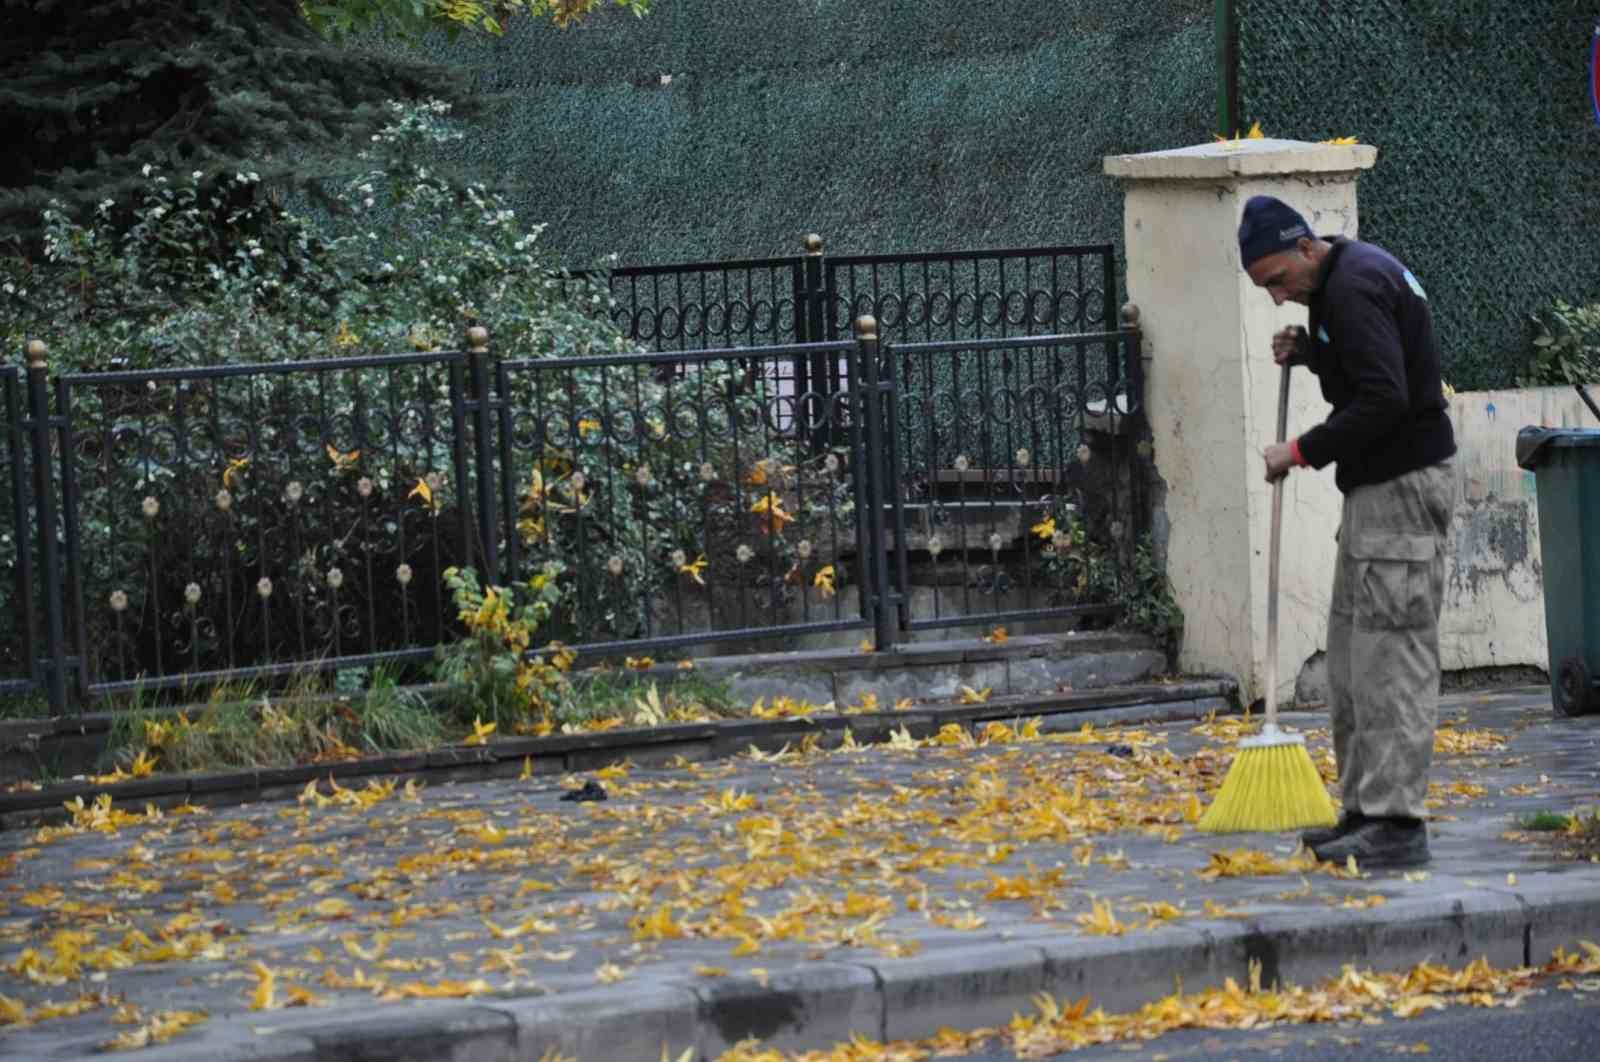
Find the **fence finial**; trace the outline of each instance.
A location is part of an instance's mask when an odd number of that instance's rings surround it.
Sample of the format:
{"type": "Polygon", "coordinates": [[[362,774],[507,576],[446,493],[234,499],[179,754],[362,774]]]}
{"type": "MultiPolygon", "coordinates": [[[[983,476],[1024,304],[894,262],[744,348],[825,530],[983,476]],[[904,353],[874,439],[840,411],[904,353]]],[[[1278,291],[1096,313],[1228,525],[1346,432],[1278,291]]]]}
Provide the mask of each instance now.
{"type": "Polygon", "coordinates": [[[27,341],[25,349],[29,369],[45,369],[47,364],[48,348],[42,340],[34,339],[27,341]]]}
{"type": "Polygon", "coordinates": [[[823,237],[819,234],[815,233],[809,233],[803,239],[803,246],[806,254],[812,256],[819,256],[823,253],[824,245],[823,237]]]}
{"type": "Polygon", "coordinates": [[[1130,303],[1124,303],[1120,310],[1120,318],[1123,327],[1128,329],[1137,328],[1139,324],[1140,312],[1136,304],[1130,303]]]}
{"type": "Polygon", "coordinates": [[[855,339],[862,341],[878,339],[878,322],[874,316],[864,314],[856,318],[854,322],[855,339]]]}
{"type": "Polygon", "coordinates": [[[467,332],[469,348],[472,352],[480,353],[488,351],[488,330],[481,326],[472,326],[467,332]]]}

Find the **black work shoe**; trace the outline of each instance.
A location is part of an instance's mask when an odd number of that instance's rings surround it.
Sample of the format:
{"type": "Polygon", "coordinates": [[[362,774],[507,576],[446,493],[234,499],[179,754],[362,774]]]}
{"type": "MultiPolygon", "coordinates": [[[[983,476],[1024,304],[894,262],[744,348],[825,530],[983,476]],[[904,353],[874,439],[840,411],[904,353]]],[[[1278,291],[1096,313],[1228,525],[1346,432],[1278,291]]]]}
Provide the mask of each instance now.
{"type": "Polygon", "coordinates": [[[1370,820],[1358,810],[1345,810],[1335,826],[1310,829],[1301,833],[1300,838],[1304,846],[1309,849],[1325,844],[1343,836],[1370,820]]]}
{"type": "Polygon", "coordinates": [[[1428,863],[1429,855],[1426,826],[1421,820],[1394,818],[1369,818],[1365,822],[1344,835],[1312,848],[1313,854],[1321,861],[1345,864],[1352,855],[1360,869],[1408,867],[1428,863]]]}

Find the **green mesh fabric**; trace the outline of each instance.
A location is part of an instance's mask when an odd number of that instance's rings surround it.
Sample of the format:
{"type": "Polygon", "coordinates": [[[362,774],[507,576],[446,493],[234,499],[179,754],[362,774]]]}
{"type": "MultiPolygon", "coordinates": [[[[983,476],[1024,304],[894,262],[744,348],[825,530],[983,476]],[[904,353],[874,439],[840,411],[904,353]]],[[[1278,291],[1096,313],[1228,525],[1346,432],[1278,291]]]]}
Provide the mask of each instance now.
{"type": "Polygon", "coordinates": [[[1209,139],[1213,118],[1212,4],[1206,0],[1040,4],[1031,0],[860,0],[822,4],[766,0],[670,0],[643,19],[609,11],[570,31],[524,21],[499,40],[430,41],[427,57],[448,62],[484,92],[497,93],[463,149],[465,162],[512,187],[519,213],[550,225],[543,238],[578,264],[614,251],[625,265],[797,254],[807,231],[824,235],[830,255],[1122,241],[1122,190],[1101,172],[1104,154],[1160,149],[1209,139]]]}
{"type": "Polygon", "coordinates": [[[1429,292],[1449,383],[1461,389],[1511,386],[1525,360],[1528,317],[1560,297],[1575,302],[1600,300],[1600,134],[1589,101],[1587,64],[1598,7],[1573,0],[1350,0],[1338,4],[1292,5],[1273,0],[1237,0],[1241,126],[1258,119],[1269,135],[1308,140],[1351,135],[1378,148],[1377,166],[1360,180],[1361,236],[1390,250],[1412,268],[1429,292]]]}

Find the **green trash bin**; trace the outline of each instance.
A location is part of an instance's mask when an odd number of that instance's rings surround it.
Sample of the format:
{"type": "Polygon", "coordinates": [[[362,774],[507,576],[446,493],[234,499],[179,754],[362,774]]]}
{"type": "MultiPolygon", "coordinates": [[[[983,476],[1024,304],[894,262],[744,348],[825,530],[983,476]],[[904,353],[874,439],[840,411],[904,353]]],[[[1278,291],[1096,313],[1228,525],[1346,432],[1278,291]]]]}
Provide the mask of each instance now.
{"type": "Polygon", "coordinates": [[[1600,429],[1549,428],[1527,427],[1518,432],[1517,464],[1535,473],[1552,696],[1557,715],[1575,716],[1600,709],[1600,567],[1600,429]]]}

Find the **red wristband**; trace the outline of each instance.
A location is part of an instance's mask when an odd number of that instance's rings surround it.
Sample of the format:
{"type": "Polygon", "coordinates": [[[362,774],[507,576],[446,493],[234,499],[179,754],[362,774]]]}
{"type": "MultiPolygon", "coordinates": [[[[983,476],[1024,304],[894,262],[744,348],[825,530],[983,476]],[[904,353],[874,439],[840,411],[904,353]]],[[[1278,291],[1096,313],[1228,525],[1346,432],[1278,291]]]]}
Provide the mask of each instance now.
{"type": "Polygon", "coordinates": [[[1305,466],[1307,463],[1301,451],[1298,438],[1289,441],[1290,448],[1293,461],[1296,466],[1305,466]]]}

